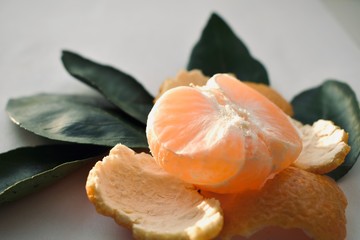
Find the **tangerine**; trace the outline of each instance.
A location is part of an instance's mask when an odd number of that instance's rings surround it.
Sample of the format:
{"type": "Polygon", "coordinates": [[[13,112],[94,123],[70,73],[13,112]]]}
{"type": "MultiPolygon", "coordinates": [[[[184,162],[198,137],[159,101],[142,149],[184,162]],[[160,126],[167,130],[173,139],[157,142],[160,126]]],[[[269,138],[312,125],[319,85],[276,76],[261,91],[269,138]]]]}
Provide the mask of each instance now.
{"type": "Polygon", "coordinates": [[[183,86],[174,88],[167,91],[157,100],[149,115],[146,130],[149,146],[155,160],[163,169],[185,181],[196,185],[202,189],[222,193],[240,192],[250,189],[259,189],[267,180],[290,165],[296,160],[302,149],[302,142],[297,131],[282,110],[257,91],[231,76],[226,74],[215,74],[203,87],[193,86],[183,86]]]}

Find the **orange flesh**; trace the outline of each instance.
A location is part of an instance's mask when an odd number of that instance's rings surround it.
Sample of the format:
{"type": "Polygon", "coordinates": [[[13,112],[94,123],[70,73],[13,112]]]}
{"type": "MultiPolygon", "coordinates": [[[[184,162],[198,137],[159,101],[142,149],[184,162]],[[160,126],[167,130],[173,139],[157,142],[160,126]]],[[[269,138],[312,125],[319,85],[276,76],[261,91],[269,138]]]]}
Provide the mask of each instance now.
{"type": "MultiPolygon", "coordinates": [[[[239,151],[243,140],[241,135],[235,135],[223,128],[223,124],[227,124],[224,118],[221,117],[216,105],[211,103],[209,99],[204,97],[203,94],[194,88],[186,87],[181,87],[171,90],[171,94],[164,94],[164,100],[173,103],[159,105],[157,112],[159,114],[154,116],[157,120],[153,125],[154,130],[158,133],[157,140],[163,142],[162,148],[166,149],[166,156],[161,156],[155,157],[159,164],[163,166],[165,170],[172,173],[175,172],[183,179],[193,179],[195,184],[213,184],[225,180],[236,173],[236,170],[243,161],[238,161],[244,158],[244,151],[239,151]],[[229,144],[221,140],[232,134],[237,144],[229,144]],[[183,169],[184,165],[190,167],[187,171],[183,169]],[[168,113],[164,118],[162,113],[168,113]],[[179,114],[170,114],[172,113],[181,113],[179,114]],[[225,158],[222,156],[230,156],[225,158]],[[189,110],[192,108],[196,110],[189,110]]],[[[155,156],[157,151],[152,147],[160,144],[151,145],[152,152],[155,156]]],[[[148,135],[153,133],[148,131],[148,135]]]]}
{"type": "Polygon", "coordinates": [[[301,150],[301,141],[295,129],[281,110],[262,95],[229,75],[219,74],[209,80],[205,87],[178,87],[168,91],[158,99],[149,115],[147,127],[147,135],[150,149],[157,163],[170,173],[187,182],[198,185],[200,188],[220,193],[237,192],[249,189],[259,189],[267,179],[288,166],[296,159],[301,150]]]}

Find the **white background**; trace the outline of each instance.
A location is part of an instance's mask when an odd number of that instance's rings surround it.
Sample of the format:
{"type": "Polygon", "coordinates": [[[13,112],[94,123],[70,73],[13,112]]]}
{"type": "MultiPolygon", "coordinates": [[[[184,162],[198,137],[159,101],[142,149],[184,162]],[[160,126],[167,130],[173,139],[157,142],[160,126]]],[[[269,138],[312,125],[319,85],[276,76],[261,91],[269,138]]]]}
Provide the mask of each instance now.
{"type": "MultiPolygon", "coordinates": [[[[358,29],[360,21],[360,1],[317,1],[313,0],[293,1],[282,0],[270,1],[210,0],[184,1],[101,1],[91,0],[75,1],[71,0],[51,1],[0,0],[0,153],[17,147],[42,144],[42,139],[26,132],[10,122],[5,111],[6,102],[9,98],[35,94],[40,92],[57,93],[75,93],[94,94],[93,91],[67,74],[60,61],[61,50],[66,49],[74,51],[99,62],[110,64],[130,74],[139,80],[152,94],[156,94],[159,85],[165,78],[173,76],[181,69],[185,68],[191,51],[210,15],[214,11],[221,15],[248,47],[254,56],[266,66],[272,85],[289,100],[302,90],[319,85],[326,79],[337,79],[348,83],[360,98],[360,33],[358,29]]],[[[86,198],[84,187],[89,165],[52,186],[21,200],[0,207],[0,239],[127,239],[132,237],[128,231],[116,225],[113,220],[97,214],[86,198]]],[[[360,239],[360,208],[358,204],[360,197],[360,164],[358,163],[339,183],[348,198],[349,204],[347,210],[349,240],[360,239]]]]}

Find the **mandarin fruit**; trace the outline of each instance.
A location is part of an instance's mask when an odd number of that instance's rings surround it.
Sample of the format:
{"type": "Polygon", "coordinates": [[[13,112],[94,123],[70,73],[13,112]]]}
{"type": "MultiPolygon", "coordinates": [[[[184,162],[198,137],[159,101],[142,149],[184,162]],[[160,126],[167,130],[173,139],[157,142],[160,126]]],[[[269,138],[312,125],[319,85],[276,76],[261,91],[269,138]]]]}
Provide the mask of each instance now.
{"type": "Polygon", "coordinates": [[[238,80],[226,74],[217,74],[208,81],[206,86],[200,87],[177,87],[167,91],[157,100],[148,117],[146,132],[150,149],[156,161],[163,169],[185,181],[196,185],[203,189],[221,193],[229,193],[261,188],[265,181],[294,162],[302,150],[302,142],[296,130],[283,111],[261,94],[238,80]]]}
{"type": "Polygon", "coordinates": [[[218,235],[223,225],[223,217],[219,201],[212,199],[207,199],[200,195],[195,187],[168,174],[156,164],[151,155],[143,153],[137,154],[126,146],[118,144],[111,150],[109,155],[95,165],[90,172],[86,184],[86,189],[88,197],[95,206],[97,211],[104,215],[113,217],[117,223],[131,229],[135,238],[140,239],[211,239],[218,235]]]}

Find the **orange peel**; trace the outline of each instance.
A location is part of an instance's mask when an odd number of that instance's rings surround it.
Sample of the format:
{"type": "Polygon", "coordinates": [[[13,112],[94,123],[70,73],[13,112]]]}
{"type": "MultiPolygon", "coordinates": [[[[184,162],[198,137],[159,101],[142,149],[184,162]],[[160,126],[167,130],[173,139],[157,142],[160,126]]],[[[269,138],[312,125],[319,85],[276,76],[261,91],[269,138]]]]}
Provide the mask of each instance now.
{"type": "Polygon", "coordinates": [[[105,157],[102,161],[97,162],[90,172],[86,184],[86,189],[89,200],[95,205],[97,211],[104,215],[113,217],[117,223],[131,229],[136,239],[210,239],[215,237],[221,230],[223,223],[222,211],[218,201],[214,199],[206,199],[200,195],[193,185],[185,183],[178,179],[168,174],[156,165],[152,157],[148,154],[143,153],[137,154],[125,146],[118,143],[110,152],[109,156],[105,157]]]}
{"type": "MultiPolygon", "coordinates": [[[[209,77],[204,75],[200,70],[194,69],[196,70],[187,71],[183,70],[178,73],[174,78],[170,78],[165,80],[160,87],[159,92],[155,99],[155,103],[160,96],[164,94],[166,91],[176,87],[183,86],[192,86],[190,85],[198,86],[202,86],[206,85],[207,81],[208,81],[209,77]]],[[[245,84],[252,88],[266,97],[281,109],[289,116],[293,116],[293,109],[291,104],[278,92],[274,89],[264,84],[244,81],[245,84]]]]}
{"type": "Polygon", "coordinates": [[[168,90],[176,87],[183,86],[188,86],[192,85],[199,86],[204,86],[208,80],[210,78],[206,76],[199,70],[194,69],[196,70],[192,70],[188,71],[184,70],[181,71],[173,78],[166,79],[160,86],[158,95],[155,97],[155,101],[164,93],[168,90]]]}
{"type": "Polygon", "coordinates": [[[294,166],[318,174],[325,174],[335,169],[343,163],[347,154],[349,153],[350,147],[347,143],[349,134],[329,120],[319,120],[310,125],[305,125],[295,120],[291,120],[298,129],[303,143],[303,149],[296,161],[291,164],[294,166]]]}
{"type": "Polygon", "coordinates": [[[262,189],[258,191],[251,191],[238,194],[234,194],[222,195],[204,191],[203,196],[217,198],[221,203],[224,214],[224,226],[219,236],[220,239],[231,239],[236,236],[240,236],[248,238],[265,228],[270,227],[279,227],[283,229],[302,229],[306,234],[314,239],[321,240],[341,240],[345,239],[346,233],[346,223],[345,210],[347,203],[345,196],[334,180],[326,176],[311,173],[301,169],[293,167],[289,167],[278,174],[272,179],[268,180],[262,189]]]}

